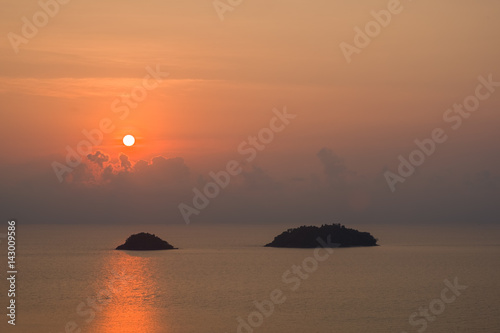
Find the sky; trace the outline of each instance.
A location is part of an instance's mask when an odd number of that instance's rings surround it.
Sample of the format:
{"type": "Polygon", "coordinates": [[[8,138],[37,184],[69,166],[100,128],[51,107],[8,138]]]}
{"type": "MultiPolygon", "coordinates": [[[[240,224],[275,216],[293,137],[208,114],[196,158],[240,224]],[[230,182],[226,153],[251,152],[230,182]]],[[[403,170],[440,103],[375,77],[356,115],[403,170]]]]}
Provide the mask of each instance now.
{"type": "Polygon", "coordinates": [[[499,1],[371,1],[228,0],[158,1],[79,0],[0,1],[0,152],[0,210],[2,219],[16,218],[28,224],[51,223],[165,223],[170,224],[235,223],[392,223],[407,224],[500,223],[500,173],[499,117],[500,99],[499,1]],[[121,140],[126,133],[136,137],[136,145],[126,148],[121,140]]]}

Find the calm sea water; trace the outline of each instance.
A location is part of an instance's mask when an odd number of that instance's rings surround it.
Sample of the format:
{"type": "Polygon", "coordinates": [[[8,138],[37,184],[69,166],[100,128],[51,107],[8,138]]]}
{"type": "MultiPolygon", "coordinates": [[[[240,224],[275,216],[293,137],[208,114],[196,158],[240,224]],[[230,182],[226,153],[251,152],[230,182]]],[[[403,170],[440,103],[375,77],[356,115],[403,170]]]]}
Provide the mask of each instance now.
{"type": "MultiPolygon", "coordinates": [[[[274,249],[261,247],[288,226],[158,226],[27,226],[21,224],[18,228],[18,247],[17,324],[15,328],[7,324],[5,313],[0,328],[2,332],[47,332],[150,333],[273,332],[277,333],[352,332],[438,332],[500,332],[500,229],[491,227],[464,228],[351,226],[375,234],[382,246],[373,248],[336,249],[322,262],[315,261],[313,249],[274,249]],[[181,250],[141,253],[114,251],[130,234],[142,231],[155,233],[181,250]],[[440,302],[446,280],[453,281],[468,287],[457,296],[444,291],[449,303],[440,302]],[[419,323],[412,325],[408,321],[412,314],[431,305],[437,314],[427,319],[418,315],[413,319],[419,323]],[[310,272],[294,278],[291,267],[304,264],[310,272]],[[264,305],[265,316],[257,313],[256,301],[264,305]],[[271,308],[269,299],[280,301],[271,308]]],[[[5,279],[0,283],[3,307],[7,304],[5,279]]],[[[322,259],[328,252],[322,251],[322,259]]]]}

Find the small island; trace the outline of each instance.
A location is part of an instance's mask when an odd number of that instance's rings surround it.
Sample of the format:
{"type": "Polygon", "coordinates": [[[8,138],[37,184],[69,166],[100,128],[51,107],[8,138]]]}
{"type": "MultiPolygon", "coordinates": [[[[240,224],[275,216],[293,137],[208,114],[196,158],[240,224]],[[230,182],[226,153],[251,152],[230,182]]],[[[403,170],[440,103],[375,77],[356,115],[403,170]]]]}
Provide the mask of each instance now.
{"type": "Polygon", "coordinates": [[[176,249],[172,245],[156,236],[157,235],[142,232],[137,234],[132,235],[127,239],[125,243],[117,247],[116,250],[146,251],[161,250],[167,250],[176,249]]]}
{"type": "Polygon", "coordinates": [[[330,242],[337,245],[340,247],[359,247],[378,246],[377,239],[367,232],[361,232],[354,229],[347,228],[343,225],[339,224],[334,224],[330,225],[322,225],[321,227],[313,226],[302,226],[298,228],[290,229],[275,237],[273,241],[264,247],[295,248],[315,248],[321,245],[317,241],[318,237],[326,241],[328,236],[330,236],[330,242]]]}

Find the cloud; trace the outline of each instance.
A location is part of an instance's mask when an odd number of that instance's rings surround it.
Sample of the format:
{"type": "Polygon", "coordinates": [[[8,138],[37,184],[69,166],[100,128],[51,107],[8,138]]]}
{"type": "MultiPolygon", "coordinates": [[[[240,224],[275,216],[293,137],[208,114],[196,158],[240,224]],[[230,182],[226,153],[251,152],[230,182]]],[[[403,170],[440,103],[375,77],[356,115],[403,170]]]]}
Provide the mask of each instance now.
{"type": "Polygon", "coordinates": [[[102,168],[103,168],[103,163],[109,161],[109,156],[104,154],[99,151],[98,151],[94,154],[89,154],[87,155],[87,159],[97,164],[102,168]]]}
{"type": "Polygon", "coordinates": [[[266,191],[275,190],[280,187],[279,183],[266,173],[261,167],[253,166],[250,171],[243,171],[241,175],[243,179],[243,183],[242,184],[245,189],[250,190],[255,190],[266,191]]]}
{"type": "Polygon", "coordinates": [[[132,165],[130,161],[128,156],[124,154],[120,154],[119,158],[121,163],[122,168],[126,170],[127,171],[131,169],[132,167],[132,165]]]}
{"type": "Polygon", "coordinates": [[[347,169],[345,165],[343,160],[330,149],[328,148],[322,148],[317,154],[317,156],[320,160],[323,166],[325,175],[330,179],[337,180],[342,177],[346,173],[347,169]]]}
{"type": "Polygon", "coordinates": [[[162,156],[159,156],[152,159],[150,162],[142,160],[138,161],[133,167],[133,171],[130,175],[137,181],[154,187],[159,186],[164,186],[175,187],[181,185],[186,185],[190,179],[190,170],[185,163],[183,158],[178,157],[174,158],[166,158],[162,156]]]}
{"type": "MultiPolygon", "coordinates": [[[[381,172],[369,176],[359,175],[343,162],[342,158],[324,147],[313,160],[324,169],[324,175],[315,175],[312,169],[309,175],[299,174],[292,178],[262,167],[248,165],[241,174],[231,179],[230,183],[193,222],[206,223],[213,221],[225,223],[326,223],[339,220],[358,223],[384,222],[389,223],[432,222],[436,221],[449,222],[463,221],[492,222],[500,215],[496,194],[500,185],[500,177],[497,169],[472,168],[461,165],[430,170],[408,181],[395,193],[391,193],[381,172]]],[[[49,160],[15,168],[0,165],[0,174],[11,175],[1,179],[0,210],[29,223],[42,223],[46,221],[57,223],[184,223],[178,208],[179,203],[192,203],[195,187],[202,189],[207,181],[212,181],[207,170],[194,174],[182,157],[168,158],[161,155],[150,160],[132,161],[129,156],[123,154],[115,158],[102,151],[91,155],[70,174],[69,180],[59,184],[51,169],[49,160]]]]}

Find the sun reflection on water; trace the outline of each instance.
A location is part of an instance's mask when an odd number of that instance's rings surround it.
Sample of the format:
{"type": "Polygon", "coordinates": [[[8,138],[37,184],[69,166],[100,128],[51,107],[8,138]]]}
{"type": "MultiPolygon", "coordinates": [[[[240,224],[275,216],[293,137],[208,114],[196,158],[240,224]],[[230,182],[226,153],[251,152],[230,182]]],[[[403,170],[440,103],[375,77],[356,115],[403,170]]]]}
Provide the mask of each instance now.
{"type": "Polygon", "coordinates": [[[104,333],[156,333],[169,333],[168,328],[164,327],[165,321],[161,320],[163,327],[159,327],[160,319],[159,307],[155,306],[157,297],[161,294],[156,279],[157,270],[155,266],[155,258],[148,253],[116,252],[104,263],[103,269],[106,281],[98,293],[102,305],[102,312],[96,315],[95,332],[104,333]]]}

